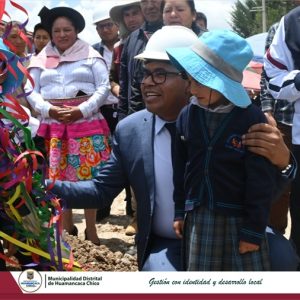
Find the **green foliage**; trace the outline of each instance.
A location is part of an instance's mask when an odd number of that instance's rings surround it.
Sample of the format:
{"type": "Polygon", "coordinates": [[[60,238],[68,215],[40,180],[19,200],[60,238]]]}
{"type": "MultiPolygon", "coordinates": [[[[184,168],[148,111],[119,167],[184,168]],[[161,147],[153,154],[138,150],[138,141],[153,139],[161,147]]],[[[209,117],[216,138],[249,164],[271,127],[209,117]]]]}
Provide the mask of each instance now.
{"type": "Polygon", "coordinates": [[[231,24],[230,24],[233,30],[243,37],[247,37],[253,34],[256,30],[256,14],[250,11],[254,8],[254,7],[259,5],[258,4],[259,0],[250,0],[242,1],[238,0],[234,6],[233,10],[231,14],[232,20],[231,24]]]}
{"type": "MultiPolygon", "coordinates": [[[[231,20],[230,24],[233,31],[237,32],[240,36],[246,37],[262,32],[262,11],[256,8],[262,8],[262,0],[238,0],[233,7],[233,11],[231,13],[231,20]]],[[[265,0],[266,8],[266,22],[267,30],[273,24],[279,21],[283,15],[284,15],[297,5],[294,0],[265,0]]]]}

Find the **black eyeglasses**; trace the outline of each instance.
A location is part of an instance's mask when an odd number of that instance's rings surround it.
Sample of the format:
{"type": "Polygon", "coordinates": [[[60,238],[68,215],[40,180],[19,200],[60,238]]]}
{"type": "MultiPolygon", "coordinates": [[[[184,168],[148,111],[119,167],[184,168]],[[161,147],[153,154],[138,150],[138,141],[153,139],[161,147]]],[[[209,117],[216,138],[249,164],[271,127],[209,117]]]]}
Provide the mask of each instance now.
{"type": "Polygon", "coordinates": [[[114,23],[112,22],[106,22],[108,23],[97,24],[97,29],[100,30],[104,30],[105,28],[110,29],[114,26],[114,23]]]}
{"type": "Polygon", "coordinates": [[[186,79],[185,73],[181,72],[172,72],[163,70],[159,70],[152,72],[146,69],[144,69],[143,72],[143,80],[142,82],[150,76],[151,76],[152,81],[156,84],[161,84],[165,83],[167,76],[182,76],[183,79],[186,79]]]}

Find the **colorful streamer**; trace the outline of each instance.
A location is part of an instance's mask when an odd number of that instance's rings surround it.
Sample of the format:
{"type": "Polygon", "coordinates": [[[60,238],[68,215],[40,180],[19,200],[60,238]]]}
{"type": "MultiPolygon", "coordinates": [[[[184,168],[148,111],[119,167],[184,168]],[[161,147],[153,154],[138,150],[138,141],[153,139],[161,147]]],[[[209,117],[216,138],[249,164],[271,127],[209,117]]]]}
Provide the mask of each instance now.
{"type": "Polygon", "coordinates": [[[0,123],[0,198],[1,206],[6,215],[13,225],[14,230],[18,238],[14,238],[0,230],[0,236],[16,246],[28,251],[34,263],[45,264],[45,258],[51,261],[46,263],[52,270],[79,270],[80,266],[74,261],[71,249],[62,239],[62,232],[60,223],[62,210],[54,195],[47,191],[43,183],[42,165],[40,166],[42,155],[35,147],[31,137],[30,131],[8,112],[4,108],[15,108],[15,115],[19,116],[22,121],[27,120],[24,115],[24,112],[18,102],[10,96],[12,103],[0,101],[0,112],[1,116],[0,123]]]}
{"type": "MultiPolygon", "coordinates": [[[[30,130],[27,126],[29,122],[29,118],[25,111],[14,97],[10,95],[1,95],[0,100],[0,238],[13,245],[19,253],[32,260],[31,265],[37,265],[48,270],[58,270],[79,271],[81,267],[74,259],[71,248],[63,239],[61,222],[62,210],[59,200],[44,186],[45,170],[45,161],[43,155],[36,148],[32,138],[30,130]]],[[[28,46],[31,47],[31,43],[25,34],[21,31],[28,22],[28,13],[22,6],[10,0],[12,6],[26,14],[27,18],[25,22],[20,25],[20,37],[24,39],[28,46]]],[[[14,69],[10,66],[10,62],[0,52],[0,59],[6,61],[7,67],[4,72],[9,71],[17,79],[17,75],[14,69]]],[[[5,0],[0,0],[0,19],[4,15],[9,16],[5,9],[5,0]]],[[[26,69],[19,62],[19,68],[28,79],[34,84],[26,69]]],[[[16,264],[10,258],[0,253],[0,258],[9,263],[16,264]]],[[[10,30],[9,25],[3,36],[4,41],[10,30]]]]}

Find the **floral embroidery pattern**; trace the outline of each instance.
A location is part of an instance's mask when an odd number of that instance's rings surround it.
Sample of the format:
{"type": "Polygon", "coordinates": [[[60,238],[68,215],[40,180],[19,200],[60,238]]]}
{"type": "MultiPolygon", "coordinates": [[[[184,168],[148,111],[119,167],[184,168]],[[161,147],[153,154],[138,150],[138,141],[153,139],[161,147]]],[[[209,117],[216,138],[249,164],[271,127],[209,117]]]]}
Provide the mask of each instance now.
{"type": "Polygon", "coordinates": [[[49,170],[49,178],[54,179],[52,180],[56,180],[60,179],[60,172],[59,168],[55,167],[51,168],[49,170]]]}
{"type": "Polygon", "coordinates": [[[61,143],[61,152],[62,156],[65,156],[67,154],[68,150],[68,145],[66,141],[64,139],[61,143]]]}
{"type": "Polygon", "coordinates": [[[94,149],[97,153],[98,152],[102,151],[106,149],[105,141],[105,137],[103,136],[98,135],[93,137],[92,138],[93,143],[94,147],[94,149]]]}
{"type": "Polygon", "coordinates": [[[86,155],[86,161],[87,165],[93,167],[93,166],[97,166],[101,161],[101,156],[99,152],[92,151],[86,155]]]}
{"type": "Polygon", "coordinates": [[[80,157],[75,155],[68,155],[68,156],[67,160],[69,165],[75,168],[79,168],[81,163],[80,162],[80,157]]]}
{"type": "Polygon", "coordinates": [[[66,179],[70,181],[78,181],[76,169],[69,165],[66,169],[65,176],[66,179]]]}
{"type": "Polygon", "coordinates": [[[67,165],[67,157],[66,156],[62,156],[60,162],[60,167],[62,170],[66,169],[67,165]]]}
{"type": "Polygon", "coordinates": [[[80,154],[84,155],[90,152],[91,151],[93,146],[92,147],[92,142],[90,138],[87,138],[85,137],[80,140],[80,154]]]}
{"type": "Polygon", "coordinates": [[[74,139],[69,139],[68,142],[68,150],[69,154],[71,154],[78,155],[79,153],[80,143],[74,139]]]}
{"type": "Polygon", "coordinates": [[[58,166],[59,168],[61,157],[61,152],[59,148],[50,148],[49,162],[51,166],[53,166],[57,168],[58,166]]]}
{"type": "Polygon", "coordinates": [[[77,168],[77,175],[80,180],[85,180],[90,179],[92,178],[91,169],[89,166],[85,165],[81,166],[78,170],[77,168]]]}
{"type": "Polygon", "coordinates": [[[50,147],[52,148],[56,148],[60,147],[61,142],[60,141],[58,138],[52,138],[50,141],[50,147]]]}
{"type": "Polygon", "coordinates": [[[90,179],[98,175],[102,167],[106,162],[110,155],[110,143],[109,138],[101,135],[96,135],[92,137],[85,137],[76,139],[62,140],[57,138],[53,138],[45,142],[49,156],[49,178],[59,180],[77,181],[90,179]]]}
{"type": "Polygon", "coordinates": [[[101,153],[101,157],[103,161],[107,161],[109,159],[110,153],[111,152],[106,151],[102,151],[101,153]]]}

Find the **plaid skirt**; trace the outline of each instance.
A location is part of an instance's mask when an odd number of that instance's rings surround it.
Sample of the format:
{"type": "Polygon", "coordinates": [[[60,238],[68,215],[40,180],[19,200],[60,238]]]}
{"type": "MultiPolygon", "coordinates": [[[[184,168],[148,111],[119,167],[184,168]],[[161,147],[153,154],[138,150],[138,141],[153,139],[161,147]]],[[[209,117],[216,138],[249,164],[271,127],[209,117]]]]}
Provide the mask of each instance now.
{"type": "Polygon", "coordinates": [[[239,254],[239,229],[242,224],[242,218],[238,217],[222,215],[205,207],[201,206],[196,208],[192,211],[187,213],[185,223],[183,251],[183,259],[184,269],[190,271],[266,271],[270,270],[270,264],[268,246],[266,236],[262,242],[259,251],[244,253],[246,254],[239,254]]]}

